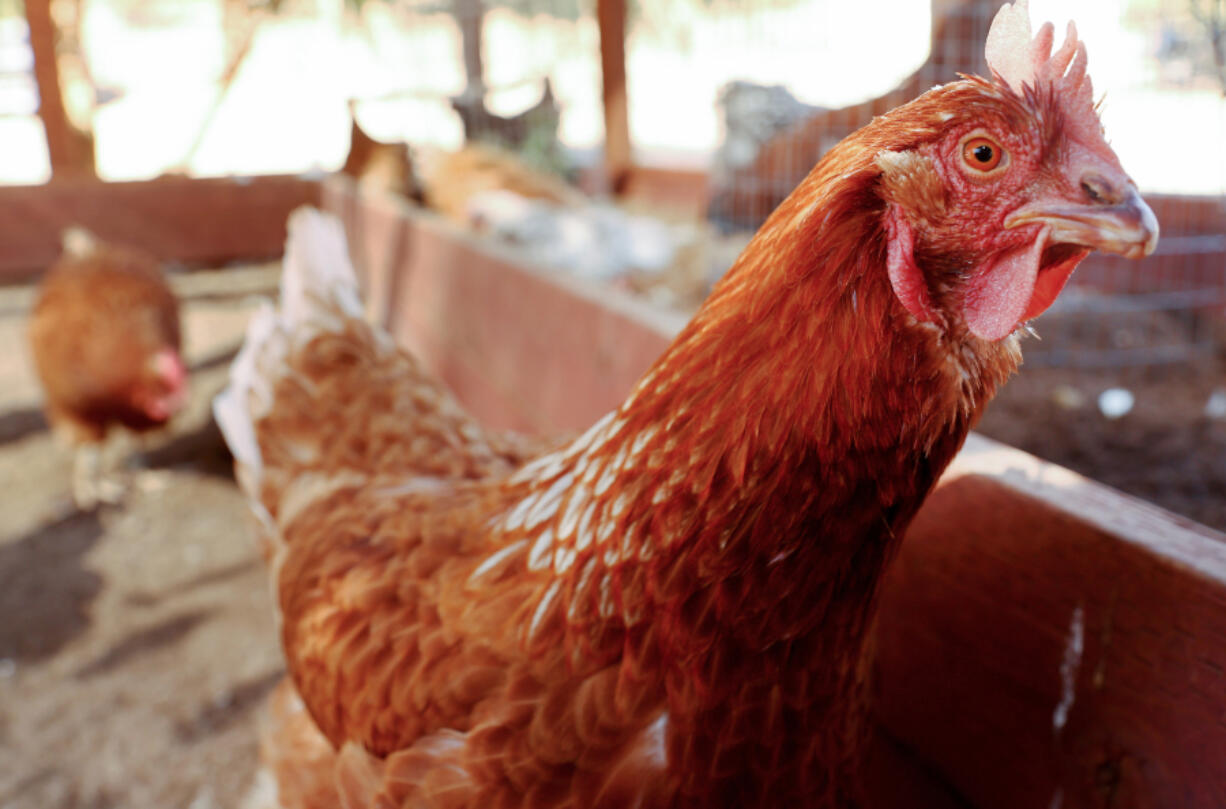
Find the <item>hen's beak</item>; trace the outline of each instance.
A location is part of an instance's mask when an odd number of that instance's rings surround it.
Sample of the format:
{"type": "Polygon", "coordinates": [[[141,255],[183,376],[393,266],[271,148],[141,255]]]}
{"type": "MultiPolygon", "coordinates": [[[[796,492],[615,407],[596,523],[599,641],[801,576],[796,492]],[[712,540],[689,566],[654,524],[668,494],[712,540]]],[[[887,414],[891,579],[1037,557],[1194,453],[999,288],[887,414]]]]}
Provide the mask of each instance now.
{"type": "Polygon", "coordinates": [[[1004,221],[1004,227],[1011,228],[1034,223],[1047,225],[1050,229],[1048,242],[1074,244],[1118,254],[1131,258],[1140,258],[1153,252],[1158,241],[1159,227],[1155,215],[1130,184],[1122,193],[1109,195],[1096,192],[1099,185],[1091,180],[1082,184],[1091,200],[1085,204],[1063,201],[1058,202],[1046,201],[1028,204],[1008,215],[1004,221]]]}

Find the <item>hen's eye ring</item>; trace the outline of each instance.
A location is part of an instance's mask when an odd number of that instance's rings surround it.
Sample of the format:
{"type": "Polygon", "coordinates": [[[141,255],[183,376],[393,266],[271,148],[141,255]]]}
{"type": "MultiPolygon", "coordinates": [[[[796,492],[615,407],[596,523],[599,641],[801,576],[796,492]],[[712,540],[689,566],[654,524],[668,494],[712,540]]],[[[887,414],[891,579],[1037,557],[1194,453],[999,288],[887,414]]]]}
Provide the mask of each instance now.
{"type": "Polygon", "coordinates": [[[1005,150],[998,144],[989,138],[981,136],[976,136],[965,141],[962,147],[962,158],[965,165],[975,171],[981,173],[990,172],[1000,166],[1006,155],[1005,150]]]}

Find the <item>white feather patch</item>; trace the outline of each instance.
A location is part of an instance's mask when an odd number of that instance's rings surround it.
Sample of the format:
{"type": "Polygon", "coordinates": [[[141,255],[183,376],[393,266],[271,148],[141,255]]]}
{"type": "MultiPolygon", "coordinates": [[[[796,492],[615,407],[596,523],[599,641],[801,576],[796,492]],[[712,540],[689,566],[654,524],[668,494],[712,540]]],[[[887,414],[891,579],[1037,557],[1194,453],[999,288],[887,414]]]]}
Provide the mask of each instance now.
{"type": "Polygon", "coordinates": [[[224,438],[240,466],[246,467],[247,495],[258,499],[263,466],[254,424],[272,409],[274,383],[289,372],[286,364],[291,340],[304,341],[323,328],[341,328],[346,319],[363,315],[355,275],[342,225],[336,218],[306,207],[294,211],[289,218],[286,251],[283,263],[282,294],[279,309],[266,302],[252,318],[242,347],[231,367],[229,385],[214,399],[213,411],[224,438]]]}
{"type": "Polygon", "coordinates": [[[500,570],[503,564],[522,551],[526,546],[528,541],[524,539],[512,543],[492,554],[481,563],[470,575],[468,580],[468,584],[476,584],[484,577],[496,571],[500,570]]]}

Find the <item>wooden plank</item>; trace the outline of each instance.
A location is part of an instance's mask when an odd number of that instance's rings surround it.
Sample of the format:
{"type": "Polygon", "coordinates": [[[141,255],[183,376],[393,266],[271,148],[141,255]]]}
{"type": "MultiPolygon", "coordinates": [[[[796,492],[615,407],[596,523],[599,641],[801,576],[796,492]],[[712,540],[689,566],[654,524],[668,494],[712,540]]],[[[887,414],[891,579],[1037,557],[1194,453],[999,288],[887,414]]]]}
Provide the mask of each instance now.
{"type": "Polygon", "coordinates": [[[67,180],[39,186],[0,186],[0,279],[28,276],[44,269],[59,256],[62,230],[74,224],[85,227],[104,239],[145,248],[163,260],[215,264],[233,260],[276,256],[282,252],[287,214],[301,204],[318,204],[320,193],[318,181],[283,176],[201,179],[170,176],[150,181],[113,183],[67,180]]]}
{"type": "Polygon", "coordinates": [[[1226,806],[1226,537],[1003,445],[973,435],[914,523],[883,589],[878,638],[879,713],[886,726],[910,748],[921,751],[977,807],[1180,807],[1190,809],[1226,806]]]}
{"type": "Polygon", "coordinates": [[[360,193],[347,178],[331,177],[325,185],[324,206],[342,216],[350,234],[352,255],[360,265],[370,311],[393,325],[393,332],[456,391],[475,415],[493,426],[538,431],[583,429],[618,402],[651,361],[659,355],[686,319],[674,313],[651,309],[625,295],[558,273],[525,266],[514,252],[475,239],[446,220],[393,199],[360,193]],[[406,231],[398,232],[389,217],[398,215],[406,231]]]}
{"type": "Polygon", "coordinates": [[[630,140],[625,66],[626,0],[597,0],[596,7],[600,38],[605,134],[605,168],[608,187],[616,193],[622,192],[627,173],[632,163],[632,145],[630,140]]]}

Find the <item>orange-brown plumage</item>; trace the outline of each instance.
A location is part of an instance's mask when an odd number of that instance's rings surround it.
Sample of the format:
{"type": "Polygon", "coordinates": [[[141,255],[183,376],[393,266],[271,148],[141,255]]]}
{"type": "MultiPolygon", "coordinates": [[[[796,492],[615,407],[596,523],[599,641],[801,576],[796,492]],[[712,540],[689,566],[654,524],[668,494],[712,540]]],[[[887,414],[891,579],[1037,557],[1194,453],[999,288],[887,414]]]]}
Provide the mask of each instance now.
{"type": "Polygon", "coordinates": [[[500,148],[488,144],[472,143],[456,151],[429,154],[423,169],[423,195],[425,204],[453,220],[465,225],[473,224],[472,200],[479,195],[494,191],[508,191],[524,199],[539,200],[559,205],[577,205],[584,201],[583,195],[557,177],[534,168],[518,157],[500,148]]]}
{"type": "Polygon", "coordinates": [[[373,391],[437,388],[384,338],[352,324],[360,309],[351,285],[318,265],[347,261],[335,225],[300,213],[291,230],[287,298],[257,322],[218,413],[275,547],[274,568],[284,647],[294,685],[323,735],[341,752],[332,765],[347,806],[558,807],[854,806],[867,638],[880,578],[910,520],[993,393],[1020,362],[1016,328],[1046,304],[1090,246],[1134,253],[1152,249],[1157,228],[1106,145],[1087,141],[1079,78],[1051,79],[1036,56],[1035,89],[970,79],[940,88],[874,122],[836,147],[768,221],[695,317],[620,406],[580,437],[528,462],[503,452],[440,391],[453,420],[441,428],[405,396],[371,408],[373,391]],[[1008,152],[1007,172],[980,173],[964,143],[969,132],[1008,152]],[[391,469],[374,446],[413,445],[419,432],[446,438],[391,469]],[[337,370],[349,395],[329,392],[337,370]],[[333,237],[312,251],[312,239],[332,229],[333,237]],[[1061,101],[1068,86],[1078,90],[1076,103],[1061,101]],[[399,366],[407,382],[380,369],[399,366]]]}
{"type": "MultiPolygon", "coordinates": [[[[114,426],[140,432],[162,426],[186,403],[186,372],[181,358],[178,302],[153,257],[137,249],[89,243],[61,258],[43,277],[29,323],[29,339],[34,365],[43,388],[47,415],[52,424],[74,444],[97,447],[114,426]]],[[[77,490],[78,501],[90,499],[77,490]]]]}

